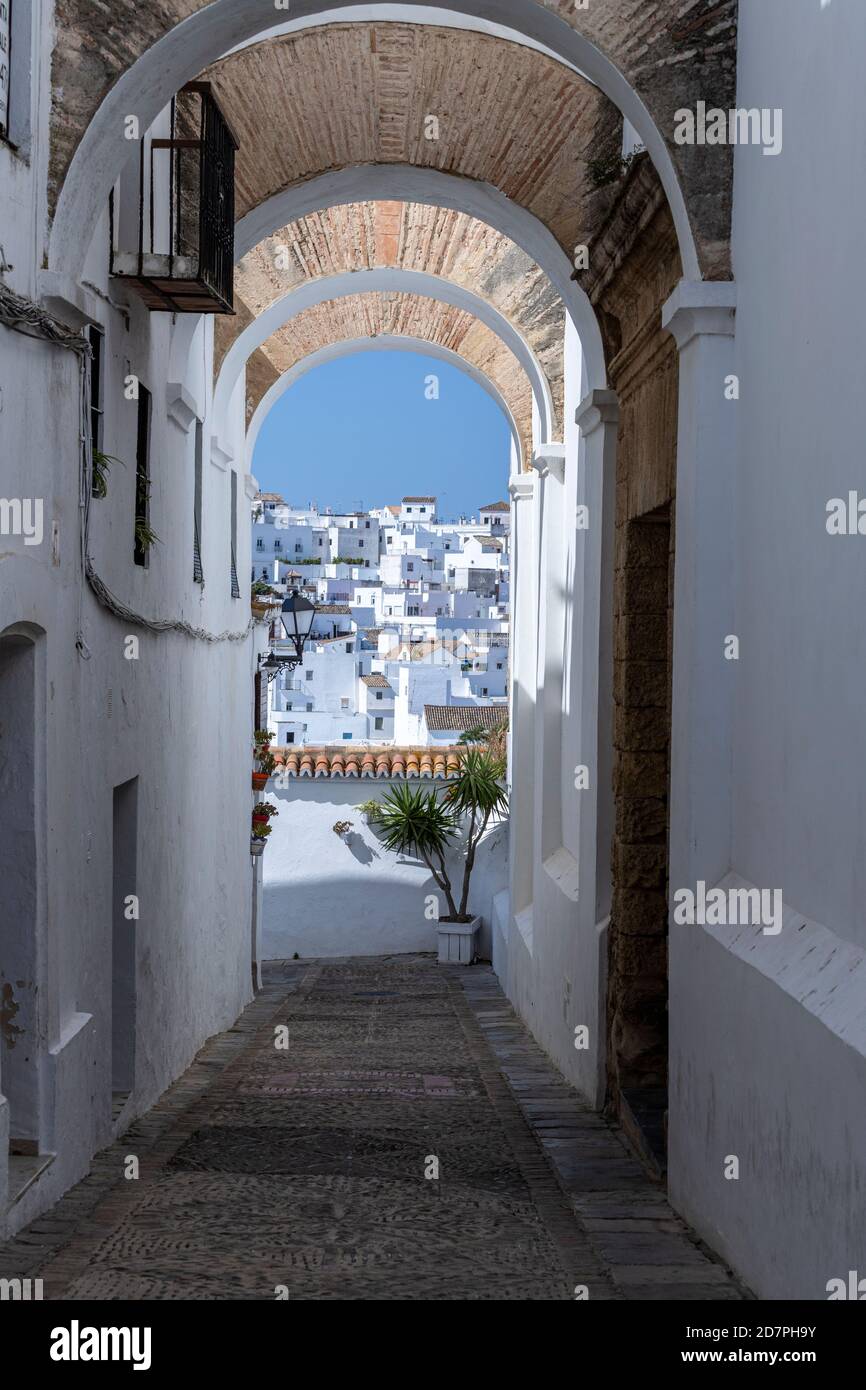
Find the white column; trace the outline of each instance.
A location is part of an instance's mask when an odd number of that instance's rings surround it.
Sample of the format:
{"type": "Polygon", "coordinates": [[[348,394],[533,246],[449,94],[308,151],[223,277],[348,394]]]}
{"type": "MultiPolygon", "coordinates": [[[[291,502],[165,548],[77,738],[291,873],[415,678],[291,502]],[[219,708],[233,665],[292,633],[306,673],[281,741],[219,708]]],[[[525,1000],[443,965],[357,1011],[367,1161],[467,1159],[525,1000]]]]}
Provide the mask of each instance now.
{"type": "Polygon", "coordinates": [[[534,815],[534,730],[537,654],[538,563],[536,537],[536,478],[531,475],[517,475],[508,486],[512,501],[512,576],[511,684],[510,719],[510,889],[512,918],[532,906],[533,821],[534,815]]]}
{"type": "Polygon", "coordinates": [[[725,659],[725,639],[736,635],[734,593],[733,495],[736,453],[736,404],[726,397],[726,386],[734,371],[735,285],[729,282],[682,282],[663,308],[662,322],[675,338],[679,351],[679,410],[676,505],[670,823],[670,889],[693,886],[699,878],[713,885],[731,868],[731,780],[733,695],[738,663],[725,659]]]}
{"type": "Polygon", "coordinates": [[[563,663],[565,624],[565,571],[566,567],[564,502],[565,486],[565,444],[552,443],[539,446],[534,453],[531,465],[537,474],[537,509],[538,582],[535,739],[536,797],[534,828],[536,861],[542,862],[561,847],[561,802],[563,663]]]}
{"type": "Polygon", "coordinates": [[[584,930],[602,931],[610,910],[611,892],[610,850],[613,828],[613,590],[616,500],[616,446],[619,417],[618,399],[612,390],[598,389],[590,392],[577,409],[576,418],[580,431],[575,527],[580,525],[586,507],[587,529],[575,529],[575,622],[572,688],[575,694],[575,725],[580,737],[568,750],[574,754],[574,766],[587,765],[590,779],[589,790],[575,792],[580,893],[579,915],[584,930]]]}

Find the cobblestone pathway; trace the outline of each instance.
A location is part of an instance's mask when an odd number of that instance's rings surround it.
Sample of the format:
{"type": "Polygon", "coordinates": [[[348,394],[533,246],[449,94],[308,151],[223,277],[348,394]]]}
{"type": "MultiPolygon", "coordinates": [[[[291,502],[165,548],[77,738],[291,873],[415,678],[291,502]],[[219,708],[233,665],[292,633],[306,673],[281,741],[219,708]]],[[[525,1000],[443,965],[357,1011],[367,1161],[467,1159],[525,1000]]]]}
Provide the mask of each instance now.
{"type": "Polygon", "coordinates": [[[736,1299],[744,1296],[725,1269],[701,1249],[611,1129],[577,1099],[516,1018],[489,967],[439,967],[430,957],[400,957],[271,966],[266,988],[229,1033],[213,1040],[157,1106],[96,1160],[92,1174],[44,1217],[0,1249],[0,1277],[42,1277],[48,1299],[274,1299],[281,1287],[294,1299],[563,1300],[584,1285],[590,1299],[736,1299]],[[141,1160],[138,1181],[123,1178],[124,1159],[133,1153],[141,1160]],[[275,1027],[289,1026],[289,1051],[275,1048],[275,1027]]]}

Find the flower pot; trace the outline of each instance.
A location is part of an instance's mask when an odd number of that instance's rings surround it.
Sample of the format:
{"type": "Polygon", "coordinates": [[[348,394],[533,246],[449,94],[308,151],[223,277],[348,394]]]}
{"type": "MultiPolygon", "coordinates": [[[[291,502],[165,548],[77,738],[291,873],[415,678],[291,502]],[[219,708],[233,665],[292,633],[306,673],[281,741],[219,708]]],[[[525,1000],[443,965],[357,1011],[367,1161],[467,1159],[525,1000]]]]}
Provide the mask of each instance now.
{"type": "Polygon", "coordinates": [[[262,857],[264,850],[266,841],[255,837],[251,837],[250,846],[250,852],[253,857],[262,857]]]}
{"type": "Polygon", "coordinates": [[[252,786],[254,790],[261,791],[265,789],[268,781],[268,774],[263,772],[252,772],[252,786]]]}
{"type": "Polygon", "coordinates": [[[440,918],[438,924],[438,963],[447,964],[472,965],[476,955],[477,935],[481,925],[481,917],[474,917],[470,922],[458,922],[440,918]]]}
{"type": "Polygon", "coordinates": [[[253,827],[264,826],[268,825],[268,815],[258,815],[254,814],[252,818],[253,827]]]}

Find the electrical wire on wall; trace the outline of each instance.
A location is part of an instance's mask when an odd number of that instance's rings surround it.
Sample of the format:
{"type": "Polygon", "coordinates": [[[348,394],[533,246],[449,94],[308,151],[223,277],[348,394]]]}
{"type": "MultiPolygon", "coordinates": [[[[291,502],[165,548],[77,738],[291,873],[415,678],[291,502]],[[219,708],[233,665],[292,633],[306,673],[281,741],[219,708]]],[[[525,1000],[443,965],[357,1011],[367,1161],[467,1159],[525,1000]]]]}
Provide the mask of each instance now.
{"type": "MultiPolygon", "coordinates": [[[[85,336],[68,328],[38,305],[13,291],[0,280],[0,324],[29,337],[54,344],[75,353],[79,358],[80,466],[79,500],[81,565],[84,577],[101,606],[125,623],[156,633],[177,632],[192,639],[212,644],[245,641],[255,624],[252,617],[244,630],[213,633],[180,619],[152,619],[137,613],[116,597],[96,572],[89,550],[90,511],[92,500],[92,457],[89,400],[91,347],[85,336]]],[[[75,645],[83,659],[88,660],[91,655],[83,636],[83,585],[79,595],[79,619],[75,645]]]]}

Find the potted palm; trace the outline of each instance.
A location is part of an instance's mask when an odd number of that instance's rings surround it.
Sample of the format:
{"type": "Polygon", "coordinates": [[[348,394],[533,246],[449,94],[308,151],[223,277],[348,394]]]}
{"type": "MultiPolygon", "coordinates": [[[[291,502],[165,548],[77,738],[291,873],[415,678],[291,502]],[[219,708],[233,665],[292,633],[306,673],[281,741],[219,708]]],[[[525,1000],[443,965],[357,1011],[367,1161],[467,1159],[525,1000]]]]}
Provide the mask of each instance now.
{"type": "Polygon", "coordinates": [[[440,799],[435,790],[427,791],[404,783],[393,788],[379,805],[378,832],[387,850],[413,853],[422,858],[445,899],[448,913],[438,919],[439,962],[470,964],[475,957],[475,940],[481,919],[468,912],[469,892],[478,848],[492,818],[502,815],[507,808],[504,759],[495,756],[486,748],[471,748],[462,756],[459,773],[440,799]],[[464,862],[458,900],[446,862],[446,853],[463,834],[464,862]]]}

